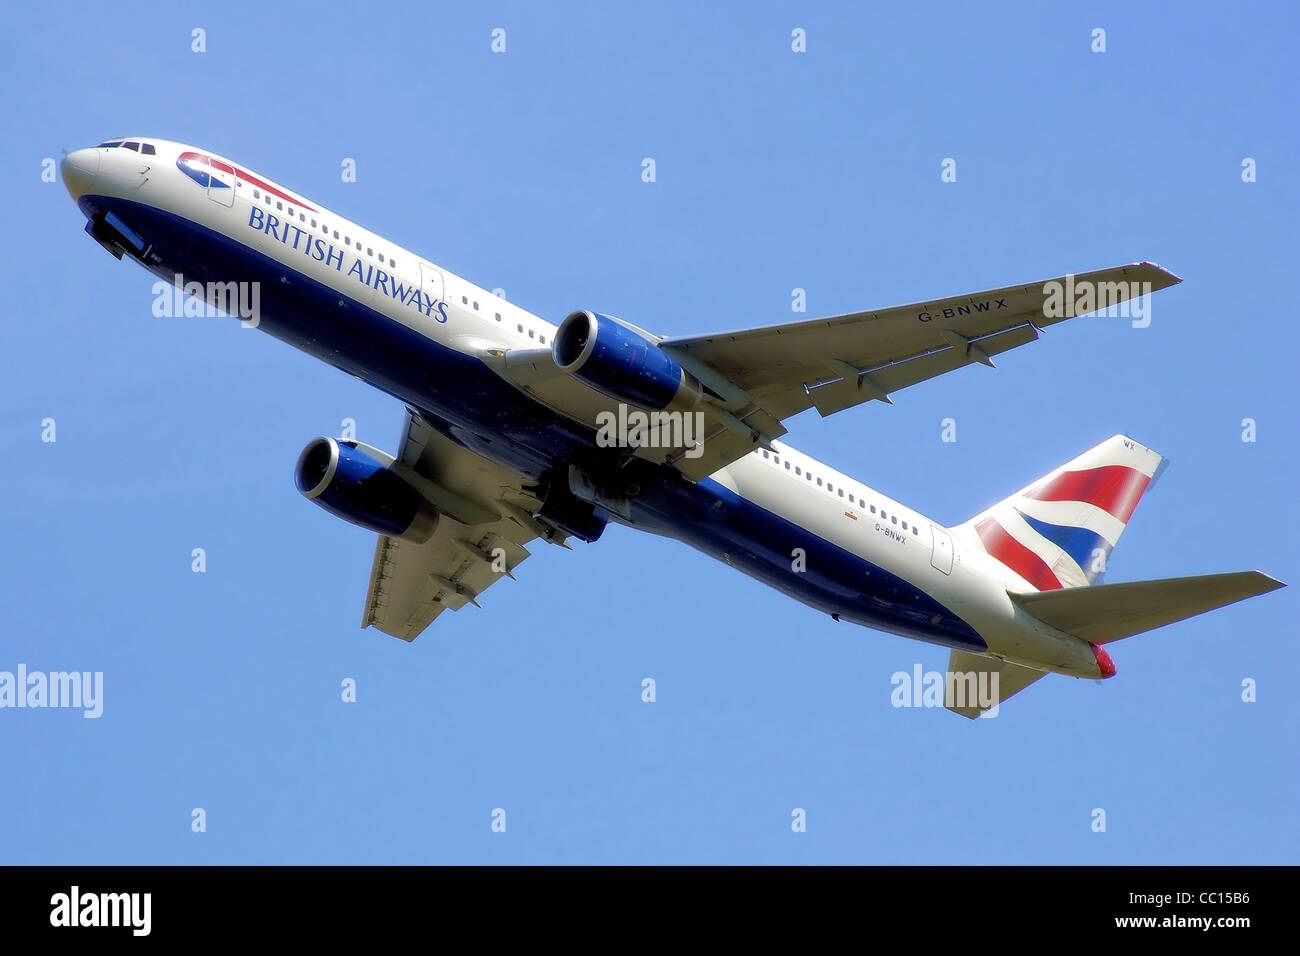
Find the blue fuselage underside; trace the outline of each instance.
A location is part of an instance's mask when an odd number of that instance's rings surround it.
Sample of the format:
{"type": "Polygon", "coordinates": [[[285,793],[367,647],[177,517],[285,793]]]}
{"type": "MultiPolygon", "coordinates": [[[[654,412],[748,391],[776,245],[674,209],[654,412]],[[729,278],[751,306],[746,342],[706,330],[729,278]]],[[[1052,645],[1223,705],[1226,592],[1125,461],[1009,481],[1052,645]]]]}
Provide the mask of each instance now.
{"type": "MultiPolygon", "coordinates": [[[[197,282],[236,280],[261,283],[260,329],[401,399],[460,444],[532,480],[563,469],[564,462],[582,459],[595,445],[595,431],[525,396],[475,356],[453,349],[231,238],[161,209],[123,199],[86,195],[78,203],[88,217],[111,211],[147,240],[160,260],[145,266],[169,283],[177,273],[197,282]]],[[[708,479],[694,484],[665,464],[632,502],[632,526],[682,541],[815,608],[849,621],[916,639],[965,650],[982,651],[987,645],[973,628],[917,586],[708,479]],[[795,548],[805,549],[807,570],[794,574],[790,556],[795,548]]]]}

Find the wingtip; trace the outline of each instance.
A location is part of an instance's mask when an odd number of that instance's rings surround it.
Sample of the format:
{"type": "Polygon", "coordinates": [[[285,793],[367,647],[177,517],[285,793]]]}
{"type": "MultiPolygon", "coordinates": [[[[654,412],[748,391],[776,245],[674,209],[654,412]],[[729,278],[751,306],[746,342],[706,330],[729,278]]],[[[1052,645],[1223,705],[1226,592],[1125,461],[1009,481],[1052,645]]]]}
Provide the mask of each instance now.
{"type": "Polygon", "coordinates": [[[1169,279],[1169,285],[1174,285],[1179,284],[1184,280],[1179,276],[1155,262],[1143,260],[1133,265],[1153,269],[1169,279]]]}

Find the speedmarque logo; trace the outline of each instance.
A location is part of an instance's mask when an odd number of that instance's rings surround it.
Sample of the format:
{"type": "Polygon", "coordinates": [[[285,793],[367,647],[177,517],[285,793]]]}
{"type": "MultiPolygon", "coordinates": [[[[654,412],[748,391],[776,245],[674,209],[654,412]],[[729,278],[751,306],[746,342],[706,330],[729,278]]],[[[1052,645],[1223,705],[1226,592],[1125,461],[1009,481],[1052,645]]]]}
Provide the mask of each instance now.
{"type": "Polygon", "coordinates": [[[130,927],[134,936],[148,936],[151,929],[151,893],[81,893],[78,886],[73,885],[69,893],[56,893],[51,898],[50,924],[55,927],[130,927]]]}

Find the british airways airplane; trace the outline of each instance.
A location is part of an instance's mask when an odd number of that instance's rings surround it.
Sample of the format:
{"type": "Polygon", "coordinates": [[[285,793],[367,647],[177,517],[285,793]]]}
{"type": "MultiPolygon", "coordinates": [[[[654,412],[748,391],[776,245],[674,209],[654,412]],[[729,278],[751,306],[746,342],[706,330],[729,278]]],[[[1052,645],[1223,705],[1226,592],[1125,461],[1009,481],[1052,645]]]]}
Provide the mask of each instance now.
{"type": "Polygon", "coordinates": [[[62,160],[62,177],[95,240],[119,260],[125,255],[172,284],[385,391],[408,406],[395,456],[357,441],[317,437],[301,453],[294,472],[299,491],[324,509],[378,535],[362,624],[411,642],[443,611],[473,604],[501,577],[513,577],[531,542],[597,541],[609,521],[678,539],[834,618],[950,648],[944,706],[975,718],[1048,673],[1103,680],[1116,674],[1106,644],[1283,586],[1257,571],[1100,585],[1099,576],[1141,498],[1161,469],[1162,456],[1123,434],[1111,437],[958,526],[946,527],[781,442],[785,420],[811,407],[825,416],[871,401],[889,403],[893,392],[1032,342],[1045,326],[1175,284],[1177,276],[1146,262],[938,300],[785,324],[683,337],[664,337],[598,311],[576,310],[557,327],[231,160],[181,143],[135,136],[72,152],[62,160]],[[990,698],[967,693],[977,679],[997,689],[990,698]],[[1074,301],[1078,288],[1101,293],[1074,301]]]}

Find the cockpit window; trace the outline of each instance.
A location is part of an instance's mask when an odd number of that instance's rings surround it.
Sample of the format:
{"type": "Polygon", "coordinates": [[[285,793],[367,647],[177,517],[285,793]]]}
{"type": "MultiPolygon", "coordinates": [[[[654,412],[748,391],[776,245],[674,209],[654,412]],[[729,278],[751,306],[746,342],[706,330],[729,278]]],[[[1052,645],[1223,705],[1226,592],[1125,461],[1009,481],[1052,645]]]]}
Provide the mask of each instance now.
{"type": "Polygon", "coordinates": [[[139,147],[139,143],[135,141],[129,141],[123,143],[123,148],[129,149],[133,150],[138,151],[139,147]]]}
{"type": "Polygon", "coordinates": [[[115,148],[121,146],[122,141],[106,141],[97,145],[101,148],[115,148]]]}
{"type": "Polygon", "coordinates": [[[156,155],[156,151],[154,145],[149,143],[142,143],[140,150],[142,154],[149,155],[156,155]]]}

